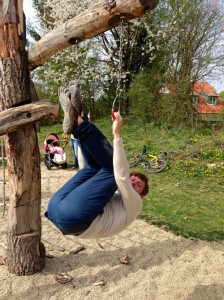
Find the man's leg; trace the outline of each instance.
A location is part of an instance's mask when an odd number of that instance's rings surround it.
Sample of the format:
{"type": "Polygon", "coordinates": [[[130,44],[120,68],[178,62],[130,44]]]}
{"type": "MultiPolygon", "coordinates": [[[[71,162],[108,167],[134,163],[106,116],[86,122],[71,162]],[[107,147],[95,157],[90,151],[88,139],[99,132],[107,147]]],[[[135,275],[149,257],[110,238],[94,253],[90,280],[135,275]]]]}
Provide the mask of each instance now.
{"type": "Polygon", "coordinates": [[[64,234],[77,234],[87,229],[96,217],[103,212],[103,209],[109,200],[111,199],[117,188],[113,171],[113,149],[105,137],[96,126],[84,119],[83,123],[75,129],[75,137],[79,138],[80,143],[84,157],[88,165],[82,169],[61,188],[52,198],[49,203],[46,215],[64,234]]]}
{"type": "Polygon", "coordinates": [[[83,113],[81,98],[81,86],[79,80],[75,80],[69,88],[70,93],[60,95],[59,100],[63,109],[64,113],[63,129],[64,133],[73,134],[75,138],[79,139],[80,141],[82,151],[87,163],[87,164],[94,165],[94,167],[108,167],[113,168],[113,149],[103,134],[92,123],[88,122],[88,118],[86,114],[85,117],[83,113]],[[83,116],[84,120],[80,117],[83,116]]]}
{"type": "MultiPolygon", "coordinates": [[[[76,205],[76,193],[77,195],[76,189],[77,187],[87,181],[98,172],[98,170],[87,166],[86,168],[81,170],[75,175],[63,186],[53,195],[48,204],[47,210],[44,215],[55,224],[63,233],[67,232],[64,227],[59,226],[59,221],[63,218],[66,224],[66,218],[69,222],[70,216],[71,212],[74,215],[73,224],[78,216],[74,214],[74,208],[76,205]],[[61,211],[61,207],[63,207],[63,212],[61,211]],[[71,191],[74,193],[70,195],[71,191]],[[65,207],[66,205],[66,209],[64,209],[65,207]]],[[[78,232],[86,227],[83,222],[81,225],[82,228],[74,228],[74,233],[78,232]]],[[[88,224],[87,229],[91,222],[87,219],[88,224]]]]}
{"type": "Polygon", "coordinates": [[[78,156],[78,140],[74,140],[74,156],[75,164],[75,168],[78,168],[79,167],[78,156]]]}
{"type": "Polygon", "coordinates": [[[97,168],[103,168],[101,167],[109,168],[113,169],[113,148],[106,138],[102,133],[93,123],[89,122],[87,116],[85,116],[83,122],[76,128],[74,132],[74,136],[79,140],[82,153],[85,159],[87,164],[93,166],[97,168]]]}
{"type": "MultiPolygon", "coordinates": [[[[87,164],[88,165],[81,170],[66,184],[54,195],[50,201],[46,215],[63,233],[77,234],[85,230],[90,226],[92,221],[102,212],[104,207],[114,194],[117,188],[113,171],[113,149],[112,147],[105,137],[96,126],[89,122],[87,116],[82,120],[78,127],[74,126],[73,117],[75,114],[71,113],[68,121],[70,128],[74,127],[73,135],[80,141],[81,149],[87,164]]],[[[69,107],[71,111],[71,105],[69,107]]]]}
{"type": "Polygon", "coordinates": [[[71,142],[72,150],[74,157],[74,168],[78,168],[79,167],[78,156],[78,141],[76,139],[72,138],[70,140],[71,142]]]}
{"type": "Polygon", "coordinates": [[[92,167],[86,166],[57,192],[55,194],[50,201],[48,207],[48,211],[46,215],[64,234],[77,234],[87,229],[98,215],[102,213],[105,206],[112,197],[117,188],[113,173],[110,169],[102,169],[93,176],[94,170],[92,167]],[[86,181],[79,185],[77,185],[77,180],[76,176],[82,181],[86,179],[86,181]],[[88,174],[93,177],[87,179],[87,173],[88,174]],[[76,183],[73,182],[75,178],[76,183]]]}
{"type": "Polygon", "coordinates": [[[73,156],[74,160],[74,166],[73,164],[74,168],[78,168],[77,167],[75,159],[75,152],[74,145],[75,147],[74,143],[74,139],[72,137],[70,140],[73,156]]]}

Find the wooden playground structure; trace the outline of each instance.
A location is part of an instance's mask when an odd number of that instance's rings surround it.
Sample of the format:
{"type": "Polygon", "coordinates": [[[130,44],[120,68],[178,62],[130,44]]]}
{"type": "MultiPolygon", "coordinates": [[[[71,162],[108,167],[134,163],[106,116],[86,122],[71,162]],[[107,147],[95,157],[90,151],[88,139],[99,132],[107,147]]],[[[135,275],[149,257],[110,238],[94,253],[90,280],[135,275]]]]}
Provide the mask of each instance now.
{"type": "Polygon", "coordinates": [[[59,113],[59,104],[48,100],[37,100],[29,72],[44,64],[54,54],[70,46],[91,38],[120,24],[121,18],[127,21],[137,18],[153,10],[158,5],[158,0],[108,0],[98,3],[88,10],[48,33],[30,48],[27,53],[25,48],[26,34],[26,24],[23,9],[23,0],[3,0],[0,9],[0,135],[4,137],[7,160],[10,199],[8,215],[7,265],[9,272],[19,275],[30,275],[42,270],[45,265],[45,248],[41,241],[41,219],[40,215],[41,191],[40,157],[35,123],[46,117],[56,118],[59,113]]]}

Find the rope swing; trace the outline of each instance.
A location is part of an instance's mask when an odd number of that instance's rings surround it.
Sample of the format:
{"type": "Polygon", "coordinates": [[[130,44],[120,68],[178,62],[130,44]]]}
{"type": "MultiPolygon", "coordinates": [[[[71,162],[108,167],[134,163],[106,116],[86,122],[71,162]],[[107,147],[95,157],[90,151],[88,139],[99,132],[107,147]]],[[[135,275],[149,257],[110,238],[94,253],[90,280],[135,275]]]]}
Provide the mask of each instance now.
{"type": "Polygon", "coordinates": [[[2,159],[3,175],[3,210],[2,219],[4,216],[6,207],[5,198],[5,183],[6,185],[5,176],[5,170],[4,155],[4,139],[2,135],[1,140],[1,151],[2,159]]]}
{"type": "Polygon", "coordinates": [[[120,36],[119,43],[120,41],[119,50],[119,56],[118,65],[117,82],[116,91],[114,100],[112,106],[111,116],[113,121],[115,120],[115,115],[114,113],[115,105],[118,99],[118,111],[120,111],[121,93],[122,92],[121,87],[122,72],[123,60],[123,52],[124,34],[124,26],[125,18],[126,17],[122,16],[119,18],[121,19],[120,28],[120,36]]]}

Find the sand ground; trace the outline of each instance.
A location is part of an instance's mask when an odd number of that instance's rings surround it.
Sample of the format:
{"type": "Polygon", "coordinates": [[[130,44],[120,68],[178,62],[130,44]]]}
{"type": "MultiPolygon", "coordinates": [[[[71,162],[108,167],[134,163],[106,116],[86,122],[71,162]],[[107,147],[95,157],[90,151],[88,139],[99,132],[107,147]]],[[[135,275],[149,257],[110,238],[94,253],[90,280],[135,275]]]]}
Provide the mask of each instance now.
{"type": "MultiPolygon", "coordinates": [[[[2,263],[2,258],[6,257],[7,213],[2,218],[2,200],[0,202],[0,300],[28,300],[32,299],[55,300],[109,299],[124,300],[217,300],[224,299],[224,243],[212,243],[182,238],[141,221],[137,220],[126,230],[117,236],[100,240],[83,240],[70,236],[63,236],[46,218],[42,217],[42,240],[45,245],[48,256],[44,270],[34,275],[20,277],[9,273],[6,266],[2,263]],[[64,272],[71,281],[63,284],[59,283],[55,278],[64,272]],[[124,255],[128,256],[129,264],[123,264],[119,261],[124,255]],[[80,246],[84,246],[84,250],[75,254],[71,252],[77,250],[80,246]]],[[[44,164],[41,166],[42,178],[42,215],[44,212],[51,195],[73,175],[74,169],[48,171],[44,164]]],[[[8,187],[6,183],[6,196],[8,196],[8,187]]],[[[0,198],[2,198],[2,185],[0,191],[0,198]]],[[[0,169],[0,181],[3,173],[0,169]]]]}

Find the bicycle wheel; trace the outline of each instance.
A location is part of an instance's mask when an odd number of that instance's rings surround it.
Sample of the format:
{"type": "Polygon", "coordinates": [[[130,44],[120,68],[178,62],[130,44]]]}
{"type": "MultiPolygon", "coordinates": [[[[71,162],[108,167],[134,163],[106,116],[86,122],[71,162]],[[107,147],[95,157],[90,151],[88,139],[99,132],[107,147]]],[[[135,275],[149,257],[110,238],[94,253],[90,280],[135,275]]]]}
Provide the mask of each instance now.
{"type": "Polygon", "coordinates": [[[128,156],[127,157],[127,158],[129,165],[130,168],[137,166],[140,161],[141,157],[138,155],[130,155],[128,156]]]}
{"type": "Polygon", "coordinates": [[[152,173],[157,173],[161,172],[165,170],[167,166],[167,162],[164,160],[160,160],[160,159],[158,160],[154,160],[150,162],[148,162],[145,164],[145,168],[147,172],[152,173]]]}

